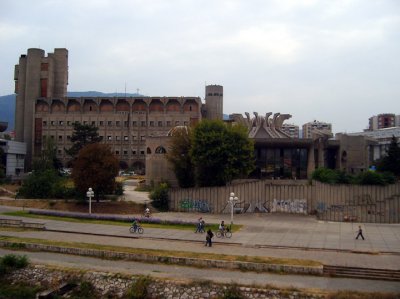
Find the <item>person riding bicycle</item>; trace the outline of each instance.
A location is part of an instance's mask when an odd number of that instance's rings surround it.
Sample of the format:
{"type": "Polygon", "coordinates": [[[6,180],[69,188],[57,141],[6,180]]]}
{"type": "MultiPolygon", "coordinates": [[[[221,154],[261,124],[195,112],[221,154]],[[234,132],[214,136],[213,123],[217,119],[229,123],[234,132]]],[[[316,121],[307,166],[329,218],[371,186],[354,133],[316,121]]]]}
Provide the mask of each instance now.
{"type": "Polygon", "coordinates": [[[224,234],[226,230],[225,226],[224,221],[221,221],[220,226],[219,224],[219,229],[222,235],[224,234]]]}
{"type": "Polygon", "coordinates": [[[137,219],[135,217],[133,220],[132,227],[134,228],[134,232],[136,232],[137,228],[139,227],[139,223],[137,219]]]}

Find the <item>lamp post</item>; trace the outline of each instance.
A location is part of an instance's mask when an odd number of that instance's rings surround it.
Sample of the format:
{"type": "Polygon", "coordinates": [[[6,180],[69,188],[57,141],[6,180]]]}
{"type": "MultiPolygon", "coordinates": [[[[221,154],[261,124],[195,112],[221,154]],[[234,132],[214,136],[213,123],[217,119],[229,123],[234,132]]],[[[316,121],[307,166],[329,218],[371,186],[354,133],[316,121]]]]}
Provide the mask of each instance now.
{"type": "Polygon", "coordinates": [[[94,198],[94,193],[92,189],[93,188],[89,188],[86,194],[86,195],[89,199],[89,214],[91,214],[91,200],[93,196],[94,198]]]}
{"type": "Polygon", "coordinates": [[[228,202],[229,204],[230,202],[231,208],[231,227],[233,224],[233,210],[234,206],[238,200],[238,198],[239,197],[235,196],[234,192],[231,192],[230,195],[228,202]]]}

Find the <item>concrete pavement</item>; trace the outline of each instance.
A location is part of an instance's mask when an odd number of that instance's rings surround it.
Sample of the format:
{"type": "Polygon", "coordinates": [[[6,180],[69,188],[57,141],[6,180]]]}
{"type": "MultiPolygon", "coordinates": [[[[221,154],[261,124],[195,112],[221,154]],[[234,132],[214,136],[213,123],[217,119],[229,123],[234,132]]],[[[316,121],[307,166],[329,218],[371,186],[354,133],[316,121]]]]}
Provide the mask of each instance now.
{"type": "MultiPolygon", "coordinates": [[[[211,252],[238,255],[285,257],[316,260],[329,265],[334,265],[375,268],[400,269],[400,224],[363,224],[366,240],[354,240],[358,224],[321,222],[308,216],[259,214],[254,215],[234,215],[234,222],[245,226],[239,231],[234,233],[231,239],[222,239],[214,238],[214,245],[211,249],[203,246],[205,234],[197,234],[189,230],[145,228],[144,235],[130,234],[128,230],[129,225],[120,226],[67,222],[61,221],[45,220],[17,217],[30,222],[45,222],[47,231],[26,231],[20,232],[2,231],[1,235],[13,235],[23,237],[30,237],[75,242],[95,243],[122,246],[198,252],[211,252]]],[[[160,213],[153,216],[164,219],[196,220],[200,214],[175,213],[160,213]]],[[[229,221],[229,215],[215,215],[201,214],[207,223],[217,223],[221,220],[229,221]]],[[[9,210],[13,208],[1,206],[0,211],[9,210]]],[[[2,215],[1,218],[13,217],[2,215]]]]}

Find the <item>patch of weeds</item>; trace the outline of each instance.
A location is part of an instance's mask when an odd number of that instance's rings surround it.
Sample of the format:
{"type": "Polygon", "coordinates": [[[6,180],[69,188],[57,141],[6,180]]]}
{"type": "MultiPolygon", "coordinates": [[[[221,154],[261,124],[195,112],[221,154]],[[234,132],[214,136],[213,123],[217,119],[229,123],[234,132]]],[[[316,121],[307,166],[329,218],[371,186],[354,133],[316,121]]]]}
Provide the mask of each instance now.
{"type": "Polygon", "coordinates": [[[151,282],[151,278],[148,276],[139,276],[133,284],[131,285],[126,294],[126,298],[129,299],[142,299],[149,298],[148,287],[149,286],[151,282]]]}
{"type": "Polygon", "coordinates": [[[245,298],[243,294],[239,288],[237,284],[234,283],[230,285],[224,290],[224,291],[221,298],[220,296],[220,299],[243,299],[245,298]]]}
{"type": "Polygon", "coordinates": [[[23,283],[10,285],[12,284],[1,282],[0,283],[0,298],[5,299],[32,299],[36,298],[36,293],[40,291],[41,289],[39,286],[33,287],[23,283]]]}
{"type": "Polygon", "coordinates": [[[26,248],[26,244],[24,243],[12,243],[6,246],[7,248],[16,249],[24,249],[26,248]]]}
{"type": "Polygon", "coordinates": [[[75,289],[70,293],[70,297],[68,298],[79,299],[94,299],[99,298],[94,287],[92,283],[87,281],[81,281],[75,289]]]}

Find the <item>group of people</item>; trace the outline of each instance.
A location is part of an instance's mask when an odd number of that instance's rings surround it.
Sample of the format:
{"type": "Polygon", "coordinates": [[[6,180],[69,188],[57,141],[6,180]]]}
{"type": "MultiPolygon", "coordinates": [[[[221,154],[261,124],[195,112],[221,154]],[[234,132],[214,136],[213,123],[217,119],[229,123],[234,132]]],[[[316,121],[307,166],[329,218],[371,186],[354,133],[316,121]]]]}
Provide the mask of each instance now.
{"type": "MultiPolygon", "coordinates": [[[[210,228],[207,230],[206,237],[206,241],[205,246],[213,247],[212,246],[212,239],[214,235],[210,228]]],[[[223,222],[222,220],[219,226],[219,231],[222,233],[220,234],[224,234],[227,229],[225,226],[224,220],[223,222]]],[[[199,223],[202,222],[204,226],[204,221],[200,216],[199,223]]],[[[203,225],[203,229],[204,231],[204,227],[203,225]]]]}

